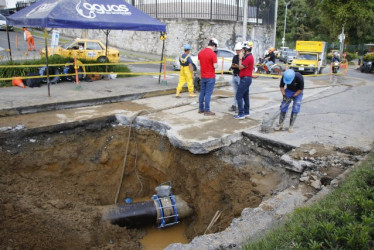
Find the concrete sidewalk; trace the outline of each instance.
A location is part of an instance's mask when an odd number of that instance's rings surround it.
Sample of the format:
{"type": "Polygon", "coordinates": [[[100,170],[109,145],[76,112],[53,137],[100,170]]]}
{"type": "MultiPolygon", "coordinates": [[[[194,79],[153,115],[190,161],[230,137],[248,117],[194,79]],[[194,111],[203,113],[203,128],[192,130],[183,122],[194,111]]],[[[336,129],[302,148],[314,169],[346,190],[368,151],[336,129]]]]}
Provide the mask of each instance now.
{"type": "MultiPolygon", "coordinates": [[[[231,75],[224,75],[225,80],[218,82],[212,98],[211,108],[217,115],[210,117],[198,114],[198,97],[189,98],[187,93],[182,94],[182,98],[176,99],[174,95],[178,79],[178,72],[174,75],[168,75],[167,85],[158,84],[158,77],[145,76],[88,82],[81,82],[81,90],[76,90],[74,83],[67,82],[51,86],[51,98],[47,94],[47,87],[22,89],[15,87],[1,89],[0,112],[0,128],[7,130],[21,124],[26,128],[42,127],[111,115],[115,115],[125,125],[133,115],[138,115],[135,121],[136,124],[167,134],[173,145],[190,151],[196,154],[203,154],[230,144],[244,136],[251,136],[295,147],[305,144],[319,143],[341,148],[351,147],[366,151],[371,149],[374,136],[372,125],[374,121],[374,87],[374,82],[350,76],[345,77],[341,76],[338,84],[330,84],[328,76],[312,77],[305,77],[305,87],[303,105],[295,124],[295,133],[284,131],[266,134],[260,132],[261,123],[266,113],[271,116],[278,111],[281,98],[278,79],[261,77],[254,79],[250,88],[251,108],[251,119],[233,120],[234,113],[227,111],[232,103],[233,94],[231,86],[226,86],[231,80],[231,75]],[[36,115],[32,113],[50,110],[36,115]],[[139,114],[140,110],[148,111],[139,114]],[[41,122],[40,115],[44,116],[41,122]],[[16,114],[29,114],[20,116],[16,114]]],[[[288,115],[285,130],[288,126],[288,115]]]]}

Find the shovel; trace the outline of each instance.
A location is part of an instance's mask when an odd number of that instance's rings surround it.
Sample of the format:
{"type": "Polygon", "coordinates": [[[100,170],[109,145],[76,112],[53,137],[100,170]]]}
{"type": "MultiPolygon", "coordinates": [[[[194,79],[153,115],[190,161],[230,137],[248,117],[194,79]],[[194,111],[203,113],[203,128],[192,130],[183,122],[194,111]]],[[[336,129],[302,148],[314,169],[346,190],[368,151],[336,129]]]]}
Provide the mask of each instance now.
{"type": "Polygon", "coordinates": [[[268,133],[273,132],[273,124],[275,120],[279,115],[280,114],[280,110],[284,108],[287,104],[291,103],[292,99],[293,98],[289,98],[289,100],[285,102],[281,105],[280,109],[271,116],[270,115],[269,113],[265,113],[265,116],[262,121],[261,126],[260,132],[264,133],[268,133]]]}

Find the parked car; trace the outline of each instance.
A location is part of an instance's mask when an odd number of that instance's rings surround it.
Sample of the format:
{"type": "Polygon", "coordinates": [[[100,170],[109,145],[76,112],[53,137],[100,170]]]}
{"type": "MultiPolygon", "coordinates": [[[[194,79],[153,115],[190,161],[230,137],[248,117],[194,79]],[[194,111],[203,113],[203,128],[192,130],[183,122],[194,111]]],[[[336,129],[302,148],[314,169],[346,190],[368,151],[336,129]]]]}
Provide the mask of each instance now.
{"type": "Polygon", "coordinates": [[[297,51],[289,50],[291,51],[288,51],[285,57],[285,58],[284,62],[288,64],[291,64],[293,60],[294,59],[295,59],[297,55],[297,51]]]}
{"type": "MultiPolygon", "coordinates": [[[[48,55],[56,54],[65,57],[69,57],[73,58],[75,53],[78,59],[95,60],[102,62],[106,62],[105,52],[106,50],[105,46],[102,42],[98,40],[82,39],[76,39],[62,46],[60,46],[54,49],[48,46],[48,55]]],[[[118,49],[108,47],[107,55],[109,62],[119,62],[120,58],[118,49]]],[[[40,52],[41,57],[45,57],[45,49],[42,49],[40,52]]]]}
{"type": "MultiPolygon", "coordinates": [[[[223,64],[224,62],[223,69],[225,71],[229,71],[231,67],[232,63],[232,59],[236,54],[235,52],[227,49],[222,48],[218,48],[216,51],[217,55],[217,59],[218,67],[216,70],[219,71],[221,70],[222,64],[222,56],[224,59],[223,64]]],[[[180,66],[179,57],[181,56],[177,56],[174,61],[173,66],[174,70],[180,70],[180,66]]],[[[200,68],[197,62],[198,62],[198,58],[197,54],[192,54],[191,57],[192,60],[198,69],[200,68]]]]}
{"type": "MultiPolygon", "coordinates": [[[[6,21],[6,17],[4,15],[0,14],[0,30],[6,30],[7,23],[6,21]]],[[[13,26],[10,26],[9,24],[8,29],[9,30],[13,31],[11,30],[13,30],[13,26]]]]}
{"type": "Polygon", "coordinates": [[[278,58],[279,60],[284,62],[284,58],[289,50],[290,50],[289,47],[280,47],[279,52],[278,50],[279,54],[278,58]]]}

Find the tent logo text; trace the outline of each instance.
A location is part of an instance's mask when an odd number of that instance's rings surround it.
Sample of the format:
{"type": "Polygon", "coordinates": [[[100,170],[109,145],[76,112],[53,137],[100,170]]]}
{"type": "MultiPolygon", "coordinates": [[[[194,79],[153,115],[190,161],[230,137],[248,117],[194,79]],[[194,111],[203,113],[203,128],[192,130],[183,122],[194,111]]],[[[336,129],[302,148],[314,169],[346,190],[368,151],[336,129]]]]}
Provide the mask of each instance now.
{"type": "Polygon", "coordinates": [[[80,1],[76,6],[76,9],[79,14],[83,17],[92,19],[96,17],[97,14],[114,14],[127,15],[131,15],[131,13],[128,8],[124,4],[120,5],[110,4],[97,4],[83,3],[82,5],[80,1]]]}
{"type": "Polygon", "coordinates": [[[27,12],[26,16],[30,16],[35,13],[38,13],[39,14],[43,12],[46,12],[53,8],[57,5],[57,1],[56,3],[45,3],[40,5],[33,9],[28,13],[27,12]]]}

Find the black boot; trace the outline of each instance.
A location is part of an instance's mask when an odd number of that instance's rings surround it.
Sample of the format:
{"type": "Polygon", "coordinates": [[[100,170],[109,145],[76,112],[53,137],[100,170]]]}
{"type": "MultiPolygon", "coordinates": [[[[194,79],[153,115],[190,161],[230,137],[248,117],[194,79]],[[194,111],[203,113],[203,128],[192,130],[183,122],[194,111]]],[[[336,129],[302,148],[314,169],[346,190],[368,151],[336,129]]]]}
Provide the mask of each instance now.
{"type": "Polygon", "coordinates": [[[279,121],[278,125],[273,129],[276,131],[278,131],[283,129],[283,124],[286,116],[286,112],[281,112],[280,114],[279,121]]]}
{"type": "Polygon", "coordinates": [[[289,129],[288,127],[288,132],[293,132],[293,126],[295,121],[297,117],[297,113],[291,113],[290,122],[289,129]]]}

